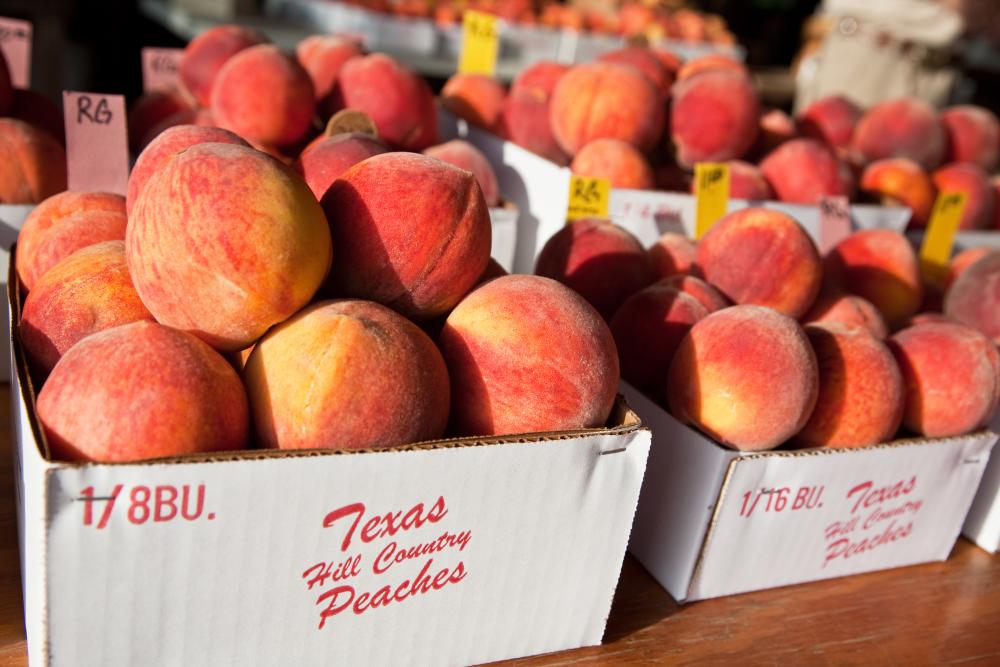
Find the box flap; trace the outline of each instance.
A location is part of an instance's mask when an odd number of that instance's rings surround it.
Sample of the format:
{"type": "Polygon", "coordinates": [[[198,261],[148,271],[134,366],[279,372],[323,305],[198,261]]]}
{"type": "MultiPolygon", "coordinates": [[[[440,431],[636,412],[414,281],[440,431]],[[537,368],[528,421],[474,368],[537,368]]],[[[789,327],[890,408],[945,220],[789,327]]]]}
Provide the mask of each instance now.
{"type": "MultiPolygon", "coordinates": [[[[995,553],[1000,549],[1000,455],[995,447],[962,529],[964,535],[988,552],[995,553]]],[[[990,427],[992,431],[1000,433],[1000,409],[995,414],[990,427]]]]}

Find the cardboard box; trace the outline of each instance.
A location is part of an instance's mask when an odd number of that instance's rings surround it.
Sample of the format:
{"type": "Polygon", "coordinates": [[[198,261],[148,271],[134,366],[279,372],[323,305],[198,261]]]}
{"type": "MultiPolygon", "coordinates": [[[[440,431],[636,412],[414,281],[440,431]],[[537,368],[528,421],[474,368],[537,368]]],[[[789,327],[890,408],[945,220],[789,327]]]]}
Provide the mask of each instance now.
{"type": "Polygon", "coordinates": [[[624,382],[622,391],[654,435],[647,470],[629,550],[676,600],[684,602],[943,559],[948,558],[998,435],[987,430],[954,438],[901,440],[861,449],[784,451],[742,453],[725,448],[684,424],[624,382]]]}
{"type": "MultiPolygon", "coordinates": [[[[600,643],[619,575],[649,448],[650,434],[620,400],[606,428],[486,439],[444,440],[391,450],[347,453],[318,450],[298,452],[249,451],[130,464],[69,464],[50,461],[34,410],[34,391],[14,325],[10,329],[15,370],[12,392],[18,508],[29,659],[33,665],[455,665],[486,662],[600,643]]],[[[18,322],[19,294],[10,286],[8,300],[13,322],[18,322]]]]}
{"type": "MultiPolygon", "coordinates": [[[[1000,454],[994,453],[991,457],[962,528],[962,534],[985,550],[994,554],[1000,551],[1000,454]]],[[[990,429],[1000,433],[1000,409],[994,416],[990,429]]]]}
{"type": "Polygon", "coordinates": [[[516,207],[512,205],[508,205],[489,209],[491,221],[491,257],[501,265],[508,273],[512,272],[515,258],[519,213],[516,207]]]}
{"type": "MultiPolygon", "coordinates": [[[[443,141],[460,137],[475,145],[484,153],[496,172],[500,190],[520,211],[520,217],[514,270],[518,273],[533,273],[535,258],[549,238],[564,227],[569,194],[570,170],[459,119],[443,108],[439,108],[439,132],[443,141]]],[[[695,196],[684,193],[612,189],[609,203],[609,218],[632,233],[645,245],[652,245],[664,232],[673,231],[694,235],[695,196]]],[[[903,232],[912,214],[908,208],[871,205],[851,205],[850,210],[852,226],[856,229],[885,228],[903,232]]],[[[732,211],[751,206],[761,206],[783,211],[799,221],[816,242],[820,242],[820,210],[818,206],[794,204],[773,201],[757,202],[733,199],[728,202],[728,210],[732,211]]]]}
{"type": "MultiPolygon", "coordinates": [[[[0,277],[4,281],[1,288],[6,292],[7,287],[6,283],[11,257],[10,250],[16,240],[24,220],[35,205],[12,205],[0,204],[0,277]]],[[[9,342],[5,340],[3,344],[4,349],[0,350],[0,382],[7,382],[11,380],[10,353],[9,342]]],[[[9,326],[8,311],[3,308],[3,331],[7,330],[9,326]]]]}

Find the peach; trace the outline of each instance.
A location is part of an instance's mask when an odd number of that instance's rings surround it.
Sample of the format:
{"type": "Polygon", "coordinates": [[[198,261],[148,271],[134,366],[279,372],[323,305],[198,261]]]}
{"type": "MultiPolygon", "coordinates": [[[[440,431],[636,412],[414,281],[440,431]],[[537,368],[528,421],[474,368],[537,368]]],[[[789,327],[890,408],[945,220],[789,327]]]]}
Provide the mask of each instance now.
{"type": "Polygon", "coordinates": [[[312,82],[317,104],[324,117],[330,116],[334,111],[334,103],[332,97],[338,76],[344,64],[352,58],[365,55],[359,41],[336,35],[311,35],[302,40],[296,47],[296,57],[308,74],[312,82]]]}
{"type": "Polygon", "coordinates": [[[630,297],[618,308],[610,322],[610,328],[617,345],[622,378],[637,388],[662,401],[666,395],[666,381],[671,362],[678,346],[693,324],[707,316],[709,312],[697,299],[662,283],[656,283],[637,292],[630,297]]]}
{"type": "MultiPolygon", "coordinates": [[[[774,194],[763,172],[758,166],[739,160],[728,161],[730,180],[729,197],[733,199],[741,199],[753,201],[764,201],[774,199],[774,194]]],[[[691,187],[692,194],[695,189],[695,183],[693,181],[691,187]]]]}
{"type": "Polygon", "coordinates": [[[548,96],[543,96],[536,91],[522,90],[512,90],[505,100],[499,133],[510,141],[561,166],[568,164],[569,158],[557,142],[550,123],[550,105],[548,96]]]}
{"type": "Polygon", "coordinates": [[[491,229],[488,208],[473,174],[438,160],[421,155],[405,153],[387,153],[370,158],[348,169],[330,188],[322,199],[338,255],[330,280],[336,294],[375,300],[411,317],[427,319],[446,312],[459,302],[483,273],[490,255],[491,229]]]}
{"type": "Polygon", "coordinates": [[[130,214],[140,194],[151,176],[159,170],[177,154],[191,146],[203,143],[221,143],[248,146],[248,144],[235,134],[221,128],[190,125],[178,125],[166,129],[150,142],[138,157],[128,179],[126,198],[126,211],[130,214]]]}
{"type": "Polygon", "coordinates": [[[161,134],[168,129],[180,125],[192,125],[202,127],[219,127],[209,109],[200,109],[183,110],[169,116],[151,128],[139,141],[135,149],[140,152],[161,134]]]}
{"type": "Polygon", "coordinates": [[[441,103],[449,111],[473,124],[495,132],[499,129],[506,93],[503,84],[491,77],[480,74],[466,74],[458,73],[448,79],[441,92],[441,103]]]}
{"type": "Polygon", "coordinates": [[[303,180],[289,168],[253,148],[233,144],[205,143],[194,145],[173,157],[149,179],[133,206],[126,234],[126,258],[137,292],[158,322],[193,333],[221,351],[241,350],[309,302],[325,278],[331,263],[330,231],[321,208],[303,180]]]}
{"type": "Polygon", "coordinates": [[[166,120],[182,112],[195,112],[189,101],[179,91],[155,91],[141,95],[129,108],[127,121],[129,146],[133,153],[138,153],[145,145],[145,141],[153,129],[160,125],[166,120]]]}
{"type": "Polygon", "coordinates": [[[492,435],[569,430],[604,426],[613,406],[619,383],[619,366],[613,337],[603,319],[581,296],[555,281],[538,276],[512,275],[490,280],[471,293],[449,314],[438,341],[452,381],[450,431],[455,435],[492,435]]]}
{"type": "Polygon", "coordinates": [[[271,330],[254,348],[243,370],[256,431],[264,447],[287,449],[311,449],[315,448],[360,449],[395,446],[442,437],[447,423],[450,397],[448,375],[443,359],[431,339],[413,323],[382,305],[360,299],[317,302],[271,330]]]}
{"type": "Polygon", "coordinates": [[[206,107],[210,104],[213,84],[218,73],[229,59],[244,49],[271,41],[265,35],[250,28],[233,25],[222,25],[206,30],[193,39],[186,47],[178,65],[178,75],[185,88],[189,91],[200,106],[206,107]]]}
{"type": "Polygon", "coordinates": [[[303,177],[318,200],[320,200],[335,180],[350,167],[372,156],[388,152],[389,148],[379,139],[363,133],[349,132],[321,138],[308,146],[293,164],[293,168],[303,177]]]}
{"type": "Polygon", "coordinates": [[[824,144],[812,139],[795,139],[781,145],[761,162],[760,168],[779,199],[786,202],[808,204],[814,204],[822,197],[839,195],[852,196],[854,191],[854,178],[849,166],[837,158],[824,144]]]}
{"type": "Polygon", "coordinates": [[[951,286],[957,278],[980,259],[986,255],[994,251],[994,248],[987,246],[979,246],[962,250],[953,256],[950,263],[948,276],[944,285],[945,289],[951,286]]]}
{"type": "Polygon", "coordinates": [[[736,303],[768,306],[794,318],[800,317],[811,307],[819,292],[822,281],[822,265],[817,249],[804,229],[790,216],[774,210],[758,208],[748,208],[728,214],[716,223],[699,241],[697,248],[697,265],[707,281],[736,303]]]}
{"type": "Polygon", "coordinates": [[[694,324],[677,349],[669,371],[666,395],[672,414],[679,420],[696,426],[714,439],[735,449],[753,451],[771,449],[788,440],[805,425],[815,405],[818,393],[818,369],[815,355],[802,328],[792,319],[770,308],[751,305],[739,305],[712,313],[694,324]]]}
{"type": "Polygon", "coordinates": [[[989,228],[993,222],[997,203],[997,196],[987,173],[978,165],[971,163],[953,163],[940,168],[932,174],[932,179],[939,192],[963,192],[967,195],[965,207],[958,229],[968,230],[989,228]]]}
{"type": "Polygon", "coordinates": [[[488,262],[486,267],[476,284],[477,286],[488,281],[498,277],[509,275],[509,273],[501,264],[491,257],[488,262]]]}
{"type": "Polygon", "coordinates": [[[929,174],[917,162],[904,158],[890,158],[875,161],[866,166],[861,176],[860,186],[862,191],[885,205],[905,206],[911,209],[912,215],[909,225],[915,228],[925,228],[929,220],[937,193],[935,186],[929,174]]]}
{"type": "Polygon", "coordinates": [[[140,321],[108,329],[83,339],[64,354],[39,392],[36,407],[53,458],[58,460],[124,462],[246,448],[248,437],[248,411],[246,395],[237,373],[223,357],[194,336],[156,323],[140,321]]]}
{"type": "Polygon", "coordinates": [[[921,324],[899,331],[890,339],[889,344],[902,372],[905,385],[905,410],[902,423],[910,432],[929,437],[946,437],[960,435],[977,429],[987,424],[996,409],[999,394],[1000,357],[993,342],[972,328],[956,323],[939,322],[921,324]]]}
{"type": "Polygon", "coordinates": [[[10,118],[0,118],[0,155],[4,156],[0,169],[0,204],[35,204],[67,188],[66,153],[61,145],[47,133],[25,122],[10,118]]]}
{"type": "Polygon", "coordinates": [[[63,192],[43,201],[24,220],[16,249],[16,262],[18,274],[25,289],[30,290],[43,274],[62,260],[80,249],[100,242],[124,239],[127,220],[124,198],[116,194],[97,192],[63,192]]]}
{"type": "Polygon", "coordinates": [[[701,73],[720,70],[734,73],[749,78],[750,74],[745,64],[729,56],[722,54],[710,54],[691,59],[683,63],[677,73],[677,82],[683,81],[701,73]]]}
{"type": "Polygon", "coordinates": [[[907,328],[922,324],[931,323],[938,323],[943,322],[958,323],[957,321],[938,312],[923,312],[917,314],[907,320],[901,329],[907,328]]]}
{"type": "Polygon", "coordinates": [[[759,104],[757,94],[748,78],[739,73],[723,70],[710,70],[680,81],[673,89],[670,123],[672,141],[675,145],[677,164],[691,169],[696,162],[733,160],[741,157],[753,146],[758,134],[759,104]]]}
{"type": "Polygon", "coordinates": [[[785,112],[780,109],[773,108],[762,110],[758,120],[758,134],[757,139],[751,149],[750,154],[757,156],[766,155],[782,144],[798,136],[797,128],[793,119],[785,112]]]}
{"type": "Polygon", "coordinates": [[[633,67],[641,72],[656,88],[664,99],[668,97],[674,78],[673,73],[664,66],[650,48],[638,46],[627,46],[600,54],[597,60],[601,62],[615,63],[633,67]]]}
{"type": "Polygon", "coordinates": [[[945,162],[973,162],[987,171],[994,171],[1000,162],[1000,121],[994,113],[982,107],[971,105],[949,107],[940,113],[940,118],[945,129],[947,144],[945,155],[945,162]]]}
{"type": "Polygon", "coordinates": [[[830,95],[814,101],[796,117],[798,128],[802,135],[822,142],[831,148],[845,150],[849,148],[853,132],[863,114],[862,110],[849,99],[841,95],[830,95]]]}
{"type": "Polygon", "coordinates": [[[467,141],[457,139],[423,150],[424,155],[443,161],[473,173],[481,189],[486,202],[489,207],[499,206],[500,198],[499,188],[496,175],[491,165],[483,153],[467,141]]]}
{"type": "Polygon", "coordinates": [[[550,118],[553,133],[560,147],[569,155],[574,155],[585,145],[596,139],[605,138],[618,139],[630,143],[642,152],[649,152],[658,142],[664,130],[664,112],[662,100],[655,86],[637,70],[631,67],[614,63],[589,63],[575,66],[560,79],[551,97],[550,118]]]}
{"type": "MultiPolygon", "coordinates": [[[[714,287],[700,278],[693,275],[677,274],[664,279],[659,282],[668,287],[672,287],[695,298],[711,313],[731,306],[732,302],[714,287]]],[[[696,270],[698,266],[694,265],[691,270],[696,270]]]]}
{"type": "Polygon", "coordinates": [[[650,50],[660,63],[671,75],[675,79],[683,63],[682,59],[676,53],[664,48],[651,47],[650,50]]]}
{"type": "Polygon", "coordinates": [[[820,297],[809,311],[801,319],[804,324],[824,324],[833,323],[846,327],[864,329],[872,336],[883,341],[889,334],[888,327],[877,308],[870,302],[861,297],[848,294],[834,294],[820,297]]]}
{"type": "Polygon", "coordinates": [[[696,247],[694,242],[682,234],[666,232],[647,251],[655,280],[660,280],[678,274],[687,274],[691,272],[696,260],[696,247]]]}
{"type": "Polygon", "coordinates": [[[598,311],[608,321],[625,299],[652,282],[653,276],[648,256],[642,245],[630,232],[606,220],[596,219],[581,219],[565,226],[545,243],[536,260],[535,273],[561,282],[580,294],[598,311]]]}
{"type": "Polygon", "coordinates": [[[945,154],[946,140],[944,128],[936,112],[929,104],[915,98],[900,98],[879,103],[867,111],[858,122],[852,136],[851,149],[864,163],[886,158],[908,158],[918,163],[926,170],[934,169],[940,164],[945,154]]]}
{"type": "Polygon", "coordinates": [[[595,139],[582,147],[573,159],[570,166],[573,173],[589,177],[597,177],[607,179],[613,188],[623,188],[647,190],[655,187],[654,174],[649,163],[642,154],[629,143],[615,139],[595,139]]]}
{"type": "Polygon", "coordinates": [[[437,143],[437,114],[433,94],[425,81],[387,55],[375,54],[351,59],[341,68],[333,96],[335,109],[350,108],[367,113],[376,124],[380,137],[390,145],[405,150],[419,151],[437,143]]]}
{"type": "Polygon", "coordinates": [[[570,65],[551,61],[538,61],[520,72],[512,82],[510,92],[511,94],[524,93],[536,94],[546,101],[550,98],[559,80],[570,69],[570,65]]]}
{"type": "Polygon", "coordinates": [[[218,125],[235,133],[249,141],[279,147],[290,145],[302,140],[310,129],[315,111],[315,96],[311,80],[305,69],[293,58],[287,55],[274,45],[262,44],[245,49],[229,59],[216,76],[212,89],[211,112],[218,125]]]}
{"type": "Polygon", "coordinates": [[[901,423],[905,400],[903,379],[894,357],[886,345],[863,329],[845,327],[838,323],[805,326],[805,332],[817,358],[819,377],[819,391],[816,405],[804,427],[793,439],[797,448],[856,448],[887,442],[893,438],[901,423]]]}
{"type": "Polygon", "coordinates": [[[7,115],[30,124],[47,133],[58,141],[61,145],[65,145],[65,125],[62,110],[43,94],[29,89],[14,89],[11,107],[7,115]]]}
{"type": "Polygon", "coordinates": [[[94,333],[134,321],[153,319],[135,291],[127,269],[123,241],[108,241],[86,247],[71,254],[42,276],[28,295],[24,303],[20,327],[21,341],[33,361],[47,373],[65,352],[82,339],[94,333]]]}
{"type": "Polygon", "coordinates": [[[917,258],[914,250],[905,237],[895,231],[883,230],[863,230],[855,232],[835,246],[824,259],[825,284],[832,290],[843,290],[862,297],[872,303],[882,315],[890,329],[894,329],[918,312],[923,298],[922,282],[917,258]]]}
{"type": "Polygon", "coordinates": [[[944,314],[981,332],[992,339],[995,344],[1000,345],[1000,251],[992,251],[981,257],[959,274],[946,292],[944,304],[944,314]]]}

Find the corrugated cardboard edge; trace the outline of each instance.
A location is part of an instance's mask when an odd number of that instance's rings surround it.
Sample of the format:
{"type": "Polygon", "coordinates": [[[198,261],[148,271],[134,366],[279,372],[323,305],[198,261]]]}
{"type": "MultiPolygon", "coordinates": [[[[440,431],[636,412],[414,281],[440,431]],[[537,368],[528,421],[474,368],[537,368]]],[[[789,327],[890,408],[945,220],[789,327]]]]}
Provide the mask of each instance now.
{"type": "MultiPolygon", "coordinates": [[[[992,436],[992,448],[1000,437],[988,428],[983,428],[971,433],[957,436],[938,438],[903,438],[886,443],[856,448],[818,448],[798,450],[775,450],[742,454],[730,462],[718,494],[704,539],[700,548],[695,567],[690,579],[685,601],[690,600],[691,592],[700,578],[706,554],[711,544],[724,500],[737,466],[744,461],[774,457],[791,458],[854,454],[880,449],[892,449],[933,445],[968,437],[981,437],[992,436]]],[[[721,449],[729,449],[711,439],[706,436],[708,440],[721,449]]],[[[961,526],[959,525],[952,542],[957,540],[961,526]]],[[[688,428],[694,430],[690,425],[684,424],[688,428]]],[[[851,573],[840,576],[853,576],[851,573]]]]}

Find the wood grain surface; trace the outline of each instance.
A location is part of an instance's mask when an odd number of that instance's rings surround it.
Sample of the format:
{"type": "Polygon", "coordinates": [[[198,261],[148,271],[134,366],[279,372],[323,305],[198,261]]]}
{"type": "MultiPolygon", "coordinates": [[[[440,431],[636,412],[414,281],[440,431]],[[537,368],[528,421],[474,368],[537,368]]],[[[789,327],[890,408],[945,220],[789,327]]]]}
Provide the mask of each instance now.
{"type": "MultiPolygon", "coordinates": [[[[714,665],[916,665],[933,664],[1000,665],[1000,560],[960,539],[949,561],[692,603],[682,608],[631,558],[627,557],[609,620],[604,645],[512,661],[503,664],[532,667],[577,664],[589,666],[683,664],[714,665]]],[[[22,610],[12,472],[9,385],[0,385],[0,665],[27,665],[22,610]]]]}

